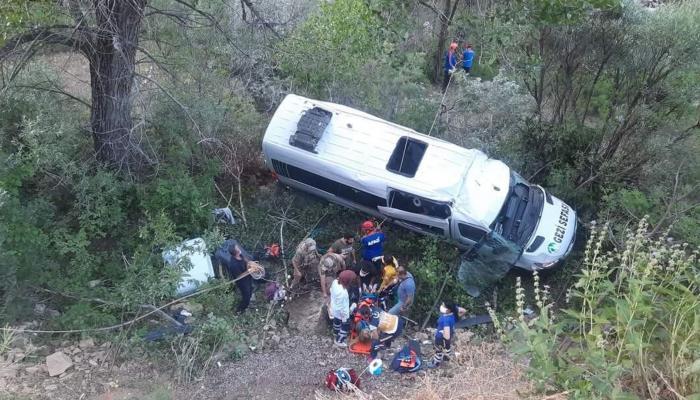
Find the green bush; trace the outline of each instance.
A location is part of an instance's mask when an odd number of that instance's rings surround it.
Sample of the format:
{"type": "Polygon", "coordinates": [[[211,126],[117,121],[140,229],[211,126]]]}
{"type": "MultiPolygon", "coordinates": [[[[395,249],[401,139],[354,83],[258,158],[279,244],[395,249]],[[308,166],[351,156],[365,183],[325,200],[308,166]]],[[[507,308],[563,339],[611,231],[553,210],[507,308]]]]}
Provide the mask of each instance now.
{"type": "Polygon", "coordinates": [[[401,255],[405,254],[412,259],[408,265],[408,271],[412,273],[416,282],[416,295],[414,304],[411,309],[412,316],[420,320],[416,322],[422,323],[424,318],[431,312],[433,317],[437,317],[436,300],[451,299],[464,307],[472,308],[473,300],[456,278],[458,253],[455,248],[444,242],[431,237],[420,237],[417,242],[403,241],[397,245],[399,249],[395,253],[399,258],[399,262],[402,263],[401,255]],[[415,251],[415,258],[411,255],[412,251],[415,251]]]}
{"type": "Polygon", "coordinates": [[[698,295],[700,276],[699,251],[686,245],[669,242],[665,236],[655,239],[648,236],[648,226],[644,218],[635,232],[629,232],[621,250],[604,250],[607,226],[594,229],[586,248],[581,273],[568,295],[565,307],[555,313],[546,287],[541,287],[537,275],[534,281],[534,294],[538,312],[532,320],[524,315],[525,298],[524,289],[518,280],[516,291],[517,308],[515,317],[499,320],[495,318],[496,324],[517,353],[529,359],[529,375],[541,391],[568,391],[570,398],[676,398],[674,393],[692,398],[700,395],[700,301],[698,295]],[[504,334],[508,325],[514,328],[504,334]]]}

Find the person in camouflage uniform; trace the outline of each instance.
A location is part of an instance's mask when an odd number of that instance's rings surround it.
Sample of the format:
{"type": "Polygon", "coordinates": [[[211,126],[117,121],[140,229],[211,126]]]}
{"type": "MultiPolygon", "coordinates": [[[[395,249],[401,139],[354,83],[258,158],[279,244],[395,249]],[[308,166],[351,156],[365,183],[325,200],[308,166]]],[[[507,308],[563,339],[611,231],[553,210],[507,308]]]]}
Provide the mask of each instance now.
{"type": "Polygon", "coordinates": [[[311,238],[305,238],[297,247],[295,253],[292,259],[292,264],[294,269],[293,276],[293,280],[291,286],[293,288],[299,284],[302,278],[305,278],[308,283],[310,271],[317,271],[321,257],[318,252],[315,240],[311,238]]]}
{"type": "Polygon", "coordinates": [[[321,257],[319,264],[318,271],[320,279],[321,289],[324,298],[328,298],[330,294],[330,287],[332,282],[345,267],[345,263],[342,255],[329,251],[321,257]]]}

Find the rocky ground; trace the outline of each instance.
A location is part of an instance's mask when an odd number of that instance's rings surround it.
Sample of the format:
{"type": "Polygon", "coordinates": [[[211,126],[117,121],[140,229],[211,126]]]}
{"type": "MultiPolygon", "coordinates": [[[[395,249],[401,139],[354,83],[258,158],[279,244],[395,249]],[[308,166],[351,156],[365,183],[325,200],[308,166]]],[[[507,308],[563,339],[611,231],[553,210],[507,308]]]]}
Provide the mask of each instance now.
{"type": "MultiPolygon", "coordinates": [[[[335,395],[323,385],[326,372],[339,367],[351,367],[360,373],[368,366],[365,358],[334,346],[330,337],[319,323],[319,310],[321,299],[317,292],[310,292],[287,304],[288,319],[286,327],[271,323],[264,328],[264,343],[239,361],[214,361],[205,375],[195,371],[194,376],[204,376],[189,384],[177,384],[173,366],[154,364],[143,357],[123,357],[128,349],[108,342],[98,344],[91,338],[76,343],[66,342],[36,347],[28,336],[18,336],[0,363],[0,399],[54,399],[58,400],[89,399],[109,400],[226,399],[306,399],[347,398],[347,395],[335,395]]],[[[460,335],[460,341],[456,347],[456,359],[439,370],[405,374],[386,371],[379,376],[362,375],[361,393],[352,394],[351,398],[369,399],[444,398],[486,399],[490,398],[519,399],[518,391],[527,390],[520,366],[496,344],[470,342],[471,335],[466,331],[460,335]],[[454,393],[447,394],[440,392],[446,388],[454,388],[454,393]]],[[[428,332],[409,332],[409,335],[427,343],[423,346],[426,358],[431,354],[428,332]]],[[[385,352],[383,359],[388,362],[405,340],[394,342],[394,349],[385,352]]]]}

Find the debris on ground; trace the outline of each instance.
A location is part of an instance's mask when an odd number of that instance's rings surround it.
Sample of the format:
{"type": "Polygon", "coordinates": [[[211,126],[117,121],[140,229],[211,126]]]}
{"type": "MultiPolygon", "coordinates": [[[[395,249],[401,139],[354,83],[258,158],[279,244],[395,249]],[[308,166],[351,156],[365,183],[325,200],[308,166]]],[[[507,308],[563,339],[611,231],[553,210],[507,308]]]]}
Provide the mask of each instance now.
{"type": "Polygon", "coordinates": [[[70,357],[60,351],[59,351],[52,354],[46,358],[46,366],[50,377],[52,377],[60,375],[68,369],[74,365],[70,357]]]}

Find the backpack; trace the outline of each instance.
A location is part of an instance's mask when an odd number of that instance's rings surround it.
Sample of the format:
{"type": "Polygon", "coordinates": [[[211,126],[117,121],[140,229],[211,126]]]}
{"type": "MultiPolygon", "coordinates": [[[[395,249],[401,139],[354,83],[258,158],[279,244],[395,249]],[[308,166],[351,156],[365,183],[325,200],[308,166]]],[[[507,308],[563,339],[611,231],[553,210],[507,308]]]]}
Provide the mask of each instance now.
{"type": "Polygon", "coordinates": [[[330,390],[339,391],[349,391],[351,388],[351,384],[359,388],[360,384],[360,380],[357,374],[353,368],[339,368],[335,370],[331,370],[326,374],[325,383],[330,390]]]}
{"type": "Polygon", "coordinates": [[[391,368],[395,371],[400,373],[415,372],[421,369],[422,365],[420,345],[417,341],[411,340],[408,344],[403,347],[396,355],[392,361],[391,368]]]}

